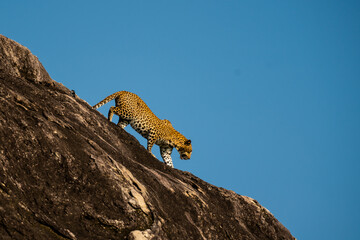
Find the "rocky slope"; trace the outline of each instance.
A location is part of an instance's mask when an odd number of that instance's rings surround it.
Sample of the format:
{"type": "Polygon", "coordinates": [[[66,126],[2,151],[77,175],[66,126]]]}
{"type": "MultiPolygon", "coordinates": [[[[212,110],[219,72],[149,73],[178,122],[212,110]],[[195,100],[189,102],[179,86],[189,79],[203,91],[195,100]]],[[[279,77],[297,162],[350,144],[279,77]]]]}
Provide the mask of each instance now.
{"type": "Polygon", "coordinates": [[[286,228],[267,210],[255,200],[209,184],[189,173],[166,167],[163,163],[152,157],[136,139],[112,123],[64,86],[52,80],[37,58],[26,48],[0,34],[0,239],[294,239],[286,228]]]}

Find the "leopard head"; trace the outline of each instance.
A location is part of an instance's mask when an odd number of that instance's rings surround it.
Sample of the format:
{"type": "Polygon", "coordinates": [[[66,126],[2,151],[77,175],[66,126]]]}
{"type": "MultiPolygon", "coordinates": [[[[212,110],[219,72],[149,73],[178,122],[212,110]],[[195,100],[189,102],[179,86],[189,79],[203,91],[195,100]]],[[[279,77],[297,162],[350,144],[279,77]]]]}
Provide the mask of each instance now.
{"type": "Polygon", "coordinates": [[[177,149],[180,155],[180,159],[186,160],[190,159],[192,153],[192,149],[191,140],[185,140],[178,149],[177,149]]]}

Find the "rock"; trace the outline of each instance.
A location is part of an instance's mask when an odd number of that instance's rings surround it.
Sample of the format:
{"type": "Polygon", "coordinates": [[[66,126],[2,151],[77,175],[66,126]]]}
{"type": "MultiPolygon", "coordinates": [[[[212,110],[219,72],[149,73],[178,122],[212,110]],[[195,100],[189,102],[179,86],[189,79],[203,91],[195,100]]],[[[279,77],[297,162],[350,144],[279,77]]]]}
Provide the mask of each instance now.
{"type": "Polygon", "coordinates": [[[286,228],[267,210],[255,200],[212,185],[203,181],[190,173],[167,167],[164,163],[151,156],[135,138],[109,121],[102,115],[64,86],[52,80],[39,61],[28,49],[0,34],[0,233],[1,239],[294,239],[286,228]]]}
{"type": "Polygon", "coordinates": [[[129,236],[129,240],[146,240],[156,237],[152,235],[148,232],[152,232],[151,231],[149,228],[148,230],[144,231],[135,230],[130,233],[129,236]]]}

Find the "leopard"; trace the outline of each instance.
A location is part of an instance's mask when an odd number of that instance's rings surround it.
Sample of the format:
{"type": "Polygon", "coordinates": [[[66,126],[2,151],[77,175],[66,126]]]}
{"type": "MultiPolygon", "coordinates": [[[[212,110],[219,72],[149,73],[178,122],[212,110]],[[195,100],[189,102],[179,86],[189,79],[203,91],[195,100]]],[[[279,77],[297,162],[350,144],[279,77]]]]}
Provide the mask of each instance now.
{"type": "Polygon", "coordinates": [[[151,155],[155,157],[152,151],[154,144],[158,145],[160,149],[160,154],[166,165],[172,168],[174,167],[171,156],[174,147],[178,151],[182,160],[186,160],[190,159],[192,152],[192,147],[191,140],[185,137],[173,127],[171,122],[166,119],[159,119],[139,96],[133,93],[126,91],[120,91],[110,95],[92,107],[96,109],[115,99],[115,106],[111,106],[108,113],[108,119],[111,123],[114,114],[120,116],[117,125],[123,129],[130,124],[131,127],[143,137],[147,140],[147,150],[151,155]]]}

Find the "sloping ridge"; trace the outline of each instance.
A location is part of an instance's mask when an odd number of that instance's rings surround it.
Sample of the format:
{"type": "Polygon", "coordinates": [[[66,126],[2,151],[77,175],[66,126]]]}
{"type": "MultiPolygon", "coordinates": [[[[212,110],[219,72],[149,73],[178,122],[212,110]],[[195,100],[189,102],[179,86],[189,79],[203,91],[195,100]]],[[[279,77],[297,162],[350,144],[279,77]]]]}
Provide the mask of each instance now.
{"type": "Polygon", "coordinates": [[[0,34],[0,233],[1,239],[246,239],[294,239],[286,228],[275,219],[273,215],[255,200],[209,184],[189,173],[167,167],[160,161],[152,157],[135,138],[109,121],[83,100],[74,95],[63,85],[52,80],[36,57],[26,48],[0,34]]]}

